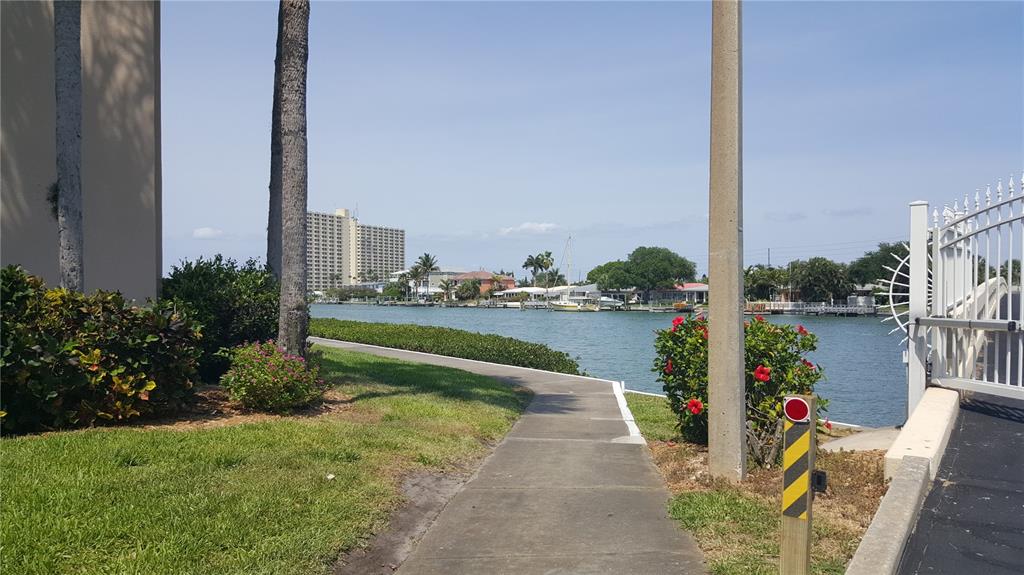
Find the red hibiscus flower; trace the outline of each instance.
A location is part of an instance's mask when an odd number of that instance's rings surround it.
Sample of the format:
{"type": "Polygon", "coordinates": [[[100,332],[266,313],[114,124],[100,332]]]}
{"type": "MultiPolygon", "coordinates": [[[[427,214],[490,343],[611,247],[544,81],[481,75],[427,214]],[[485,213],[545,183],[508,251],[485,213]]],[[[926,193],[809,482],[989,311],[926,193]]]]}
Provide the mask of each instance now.
{"type": "Polygon", "coordinates": [[[664,368],[664,373],[669,375],[672,373],[673,369],[673,364],[671,359],[668,359],[668,360],[664,368]]]}
{"type": "Polygon", "coordinates": [[[768,367],[762,365],[758,365],[754,372],[754,378],[759,381],[766,382],[771,379],[771,369],[768,367]]]}
{"type": "Polygon", "coordinates": [[[830,421],[826,418],[824,425],[825,428],[830,431],[832,430],[832,425],[830,421]]]}
{"type": "Polygon", "coordinates": [[[797,328],[797,333],[802,336],[806,336],[810,333],[805,329],[803,325],[798,325],[797,328]]]}
{"type": "Polygon", "coordinates": [[[685,322],[685,318],[682,316],[676,316],[672,321],[672,323],[673,327],[677,327],[685,322]]]}
{"type": "Polygon", "coordinates": [[[698,415],[702,412],[703,408],[703,403],[699,399],[693,398],[688,401],[687,408],[693,415],[698,415]]]}
{"type": "Polygon", "coordinates": [[[804,366],[812,370],[816,368],[814,364],[805,359],[801,360],[804,366]]]}
{"type": "Polygon", "coordinates": [[[701,328],[702,334],[704,339],[708,339],[708,330],[706,326],[701,326],[701,328]]]}
{"type": "Polygon", "coordinates": [[[762,315],[755,315],[755,320],[759,322],[763,322],[765,321],[762,315]]]}

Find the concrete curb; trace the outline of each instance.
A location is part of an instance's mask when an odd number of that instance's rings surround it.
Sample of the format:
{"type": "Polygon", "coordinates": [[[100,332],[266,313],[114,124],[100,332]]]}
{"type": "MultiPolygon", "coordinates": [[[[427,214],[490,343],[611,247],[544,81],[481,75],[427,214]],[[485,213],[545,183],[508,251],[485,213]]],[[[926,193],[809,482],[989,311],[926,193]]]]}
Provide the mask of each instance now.
{"type": "Polygon", "coordinates": [[[892,479],[901,465],[901,461],[910,456],[928,458],[930,479],[934,479],[959,412],[959,394],[955,391],[930,386],[926,391],[894,442],[885,455],[885,479],[892,479]]]}
{"type": "Polygon", "coordinates": [[[906,544],[914,530],[924,499],[928,494],[932,474],[930,458],[909,455],[904,457],[895,471],[887,492],[845,573],[849,575],[894,575],[898,570],[906,544]]]}

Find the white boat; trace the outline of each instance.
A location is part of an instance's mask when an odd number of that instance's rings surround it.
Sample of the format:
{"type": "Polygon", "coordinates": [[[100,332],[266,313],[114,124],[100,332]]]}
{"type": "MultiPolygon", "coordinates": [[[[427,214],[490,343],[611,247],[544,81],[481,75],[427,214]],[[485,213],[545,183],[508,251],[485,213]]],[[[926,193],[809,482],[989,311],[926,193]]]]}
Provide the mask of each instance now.
{"type": "Polygon", "coordinates": [[[567,270],[567,277],[570,285],[553,288],[548,292],[557,290],[561,292],[560,298],[550,301],[548,305],[549,309],[555,311],[578,312],[596,312],[601,310],[601,306],[598,300],[591,299],[585,292],[581,295],[573,295],[573,285],[571,285],[572,267],[572,239],[570,235],[567,241],[565,251],[565,257],[568,263],[567,270]]]}
{"type": "Polygon", "coordinates": [[[549,309],[556,311],[579,312],[599,312],[601,308],[599,304],[591,301],[587,298],[571,298],[573,299],[556,300],[549,302],[549,309]]]}

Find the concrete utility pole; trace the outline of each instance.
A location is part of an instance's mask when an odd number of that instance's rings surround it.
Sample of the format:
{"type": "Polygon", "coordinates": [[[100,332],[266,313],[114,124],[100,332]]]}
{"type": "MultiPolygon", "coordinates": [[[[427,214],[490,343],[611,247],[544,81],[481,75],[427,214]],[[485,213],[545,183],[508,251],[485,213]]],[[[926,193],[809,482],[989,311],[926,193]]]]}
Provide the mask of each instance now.
{"type": "Polygon", "coordinates": [[[709,220],[709,313],[712,322],[709,337],[709,463],[712,476],[739,482],[745,478],[746,466],[745,372],[744,368],[742,238],[742,169],[741,4],[739,0],[713,0],[712,5],[712,61],[709,220]]]}

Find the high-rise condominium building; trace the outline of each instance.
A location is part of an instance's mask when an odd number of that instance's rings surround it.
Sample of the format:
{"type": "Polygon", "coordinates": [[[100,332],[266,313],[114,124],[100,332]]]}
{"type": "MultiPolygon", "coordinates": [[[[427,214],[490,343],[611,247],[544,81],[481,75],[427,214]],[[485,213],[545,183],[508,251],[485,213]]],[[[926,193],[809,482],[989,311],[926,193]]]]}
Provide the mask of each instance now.
{"type": "Polygon", "coordinates": [[[370,281],[385,280],[393,272],[403,269],[405,265],[405,230],[376,226],[363,225],[345,209],[339,209],[333,214],[307,212],[307,258],[308,270],[307,291],[318,291],[370,281]]]}

